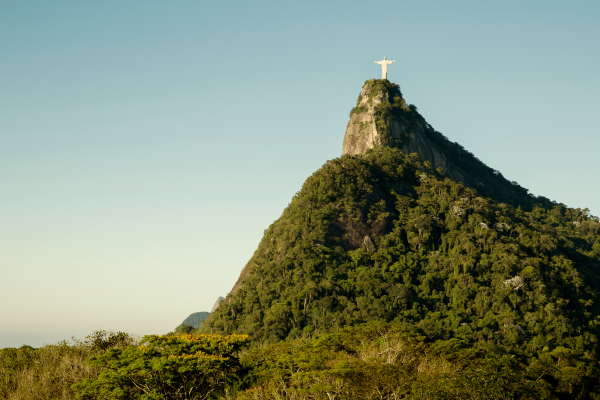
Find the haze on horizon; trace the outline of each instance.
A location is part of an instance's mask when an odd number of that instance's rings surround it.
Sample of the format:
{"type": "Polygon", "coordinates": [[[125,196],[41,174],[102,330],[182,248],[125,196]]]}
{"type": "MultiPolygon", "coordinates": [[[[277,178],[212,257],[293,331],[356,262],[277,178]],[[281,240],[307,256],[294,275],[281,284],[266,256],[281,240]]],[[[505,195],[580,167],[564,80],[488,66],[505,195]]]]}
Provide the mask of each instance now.
{"type": "Polygon", "coordinates": [[[167,333],[194,311],[209,311],[217,298],[228,293],[268,227],[278,217],[305,180],[327,160],[340,156],[348,115],[365,80],[381,77],[381,67],[373,63],[385,57],[396,61],[388,70],[388,80],[399,84],[404,95],[436,129],[536,195],[542,195],[572,207],[589,208],[594,215],[600,214],[600,190],[598,183],[600,137],[595,116],[600,103],[599,2],[517,1],[483,4],[475,1],[379,2],[374,8],[358,2],[170,2],[148,1],[85,3],[70,1],[3,2],[0,6],[0,178],[0,347],[44,344],[104,329],[142,334],[167,333]]]}

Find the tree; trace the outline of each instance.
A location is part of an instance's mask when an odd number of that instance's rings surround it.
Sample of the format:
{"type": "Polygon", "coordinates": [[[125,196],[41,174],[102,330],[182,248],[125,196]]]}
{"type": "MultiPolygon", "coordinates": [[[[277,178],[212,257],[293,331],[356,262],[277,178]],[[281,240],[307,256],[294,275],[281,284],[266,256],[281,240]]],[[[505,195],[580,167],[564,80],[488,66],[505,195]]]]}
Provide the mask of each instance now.
{"type": "Polygon", "coordinates": [[[177,334],[181,335],[184,334],[192,334],[195,329],[192,325],[187,325],[189,324],[182,323],[175,329],[174,333],[177,334]]]}
{"type": "Polygon", "coordinates": [[[236,355],[241,348],[250,342],[247,335],[232,335],[223,337],[219,335],[191,335],[169,336],[150,335],[144,337],[141,346],[129,346],[124,349],[112,349],[100,356],[91,357],[88,362],[91,366],[101,368],[102,372],[97,379],[87,379],[72,386],[78,392],[77,399],[137,399],[150,400],[179,399],[186,400],[205,399],[229,384],[242,367],[236,355]]]}

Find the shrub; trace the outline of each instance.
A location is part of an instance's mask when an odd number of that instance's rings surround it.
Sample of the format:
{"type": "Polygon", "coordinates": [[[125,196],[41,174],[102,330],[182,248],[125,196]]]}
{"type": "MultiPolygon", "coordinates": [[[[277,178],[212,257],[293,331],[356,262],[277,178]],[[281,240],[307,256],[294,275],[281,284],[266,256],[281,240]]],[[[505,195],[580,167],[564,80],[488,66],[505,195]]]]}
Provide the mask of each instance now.
{"type": "Polygon", "coordinates": [[[75,393],[70,386],[76,382],[86,379],[97,377],[100,369],[86,364],[85,360],[92,356],[100,354],[111,348],[123,348],[136,342],[135,338],[122,332],[96,331],[86,337],[85,341],[75,341],[71,344],[66,341],[47,345],[37,349],[30,346],[0,349],[0,399],[18,400],[75,399],[75,393]]]}
{"type": "Polygon", "coordinates": [[[72,386],[78,392],[77,399],[205,399],[223,389],[242,370],[236,355],[239,350],[249,342],[248,335],[232,335],[224,337],[217,335],[191,335],[169,336],[150,335],[143,338],[141,346],[129,346],[124,349],[112,349],[101,355],[90,358],[88,365],[103,370],[97,378],[89,378],[72,386]]]}

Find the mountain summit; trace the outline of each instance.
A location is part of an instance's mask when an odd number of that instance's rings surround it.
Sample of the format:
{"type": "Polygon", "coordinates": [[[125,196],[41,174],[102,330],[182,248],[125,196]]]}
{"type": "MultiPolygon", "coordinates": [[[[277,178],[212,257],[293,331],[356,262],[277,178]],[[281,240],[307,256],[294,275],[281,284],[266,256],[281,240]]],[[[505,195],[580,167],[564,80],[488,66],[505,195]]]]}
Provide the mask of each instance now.
{"type": "Polygon", "coordinates": [[[343,142],[343,154],[355,155],[363,154],[369,149],[379,146],[394,147],[403,150],[406,154],[418,153],[423,161],[428,161],[434,169],[441,168],[449,178],[477,190],[484,195],[515,204],[530,202],[527,190],[504,178],[500,172],[489,167],[457,143],[452,142],[426,122],[425,118],[419,114],[415,106],[407,104],[401,93],[399,86],[386,80],[372,79],[365,83],[359,95],[356,107],[352,109],[343,142]]]}
{"type": "Polygon", "coordinates": [[[234,289],[200,328],[201,332],[249,334],[255,342],[271,342],[329,332],[371,321],[392,322],[434,341],[446,340],[503,354],[519,354],[529,360],[555,360],[577,376],[586,376],[598,363],[597,345],[600,333],[600,221],[586,211],[528,195],[526,189],[513,184],[428,125],[415,107],[406,105],[397,85],[381,80],[366,81],[356,106],[352,111],[344,142],[344,156],[327,162],[307,179],[279,219],[269,226],[234,289]]]}

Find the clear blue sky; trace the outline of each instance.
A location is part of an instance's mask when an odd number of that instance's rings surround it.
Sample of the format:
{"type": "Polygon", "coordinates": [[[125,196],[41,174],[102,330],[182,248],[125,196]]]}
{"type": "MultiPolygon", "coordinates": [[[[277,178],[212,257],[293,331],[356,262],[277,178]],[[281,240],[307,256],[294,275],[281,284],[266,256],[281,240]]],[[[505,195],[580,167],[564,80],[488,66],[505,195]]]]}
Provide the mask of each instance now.
{"type": "Polygon", "coordinates": [[[600,105],[600,1],[373,1],[55,1],[2,1],[0,9],[0,347],[44,343],[105,328],[142,334],[170,332],[191,312],[209,310],[218,296],[227,294],[261,239],[262,233],[280,215],[304,180],[327,160],[340,156],[348,115],[365,80],[381,76],[375,60],[392,59],[388,79],[399,84],[408,102],[414,103],[435,128],[535,194],[600,214],[598,109],[600,105]]]}

